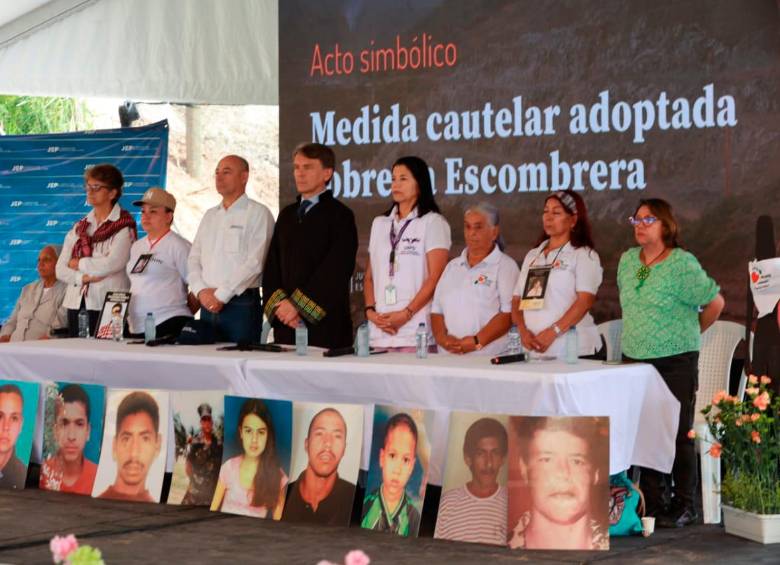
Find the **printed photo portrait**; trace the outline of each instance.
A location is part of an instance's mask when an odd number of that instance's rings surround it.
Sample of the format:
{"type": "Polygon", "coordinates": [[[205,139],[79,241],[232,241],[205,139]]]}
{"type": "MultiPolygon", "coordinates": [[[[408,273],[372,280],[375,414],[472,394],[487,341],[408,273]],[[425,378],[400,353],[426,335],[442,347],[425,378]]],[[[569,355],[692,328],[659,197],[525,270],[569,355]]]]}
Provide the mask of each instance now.
{"type": "Polygon", "coordinates": [[[59,382],[45,384],[43,456],[39,486],[42,489],[90,496],[92,492],[99,462],[103,431],[106,389],[99,385],[59,382]]]}
{"type": "Polygon", "coordinates": [[[399,407],[375,405],[370,463],[361,519],[361,528],[391,532],[397,535],[408,537],[417,537],[428,475],[430,467],[431,451],[429,438],[433,428],[434,412],[417,409],[404,409],[399,407]]]}
{"type": "Polygon", "coordinates": [[[605,417],[513,417],[509,419],[508,481],[509,501],[508,535],[510,548],[577,550],[609,550],[609,419],[605,417]]]}
{"type": "Polygon", "coordinates": [[[92,492],[92,497],[141,502],[160,502],[166,460],[169,407],[169,393],[165,391],[145,390],[109,389],[106,408],[105,426],[98,472],[92,492]]]}
{"type": "Polygon", "coordinates": [[[0,488],[9,489],[24,489],[25,483],[35,430],[37,410],[39,401],[39,384],[22,381],[6,380],[0,379],[0,488]]]}
{"type": "Polygon", "coordinates": [[[363,405],[326,404],[295,402],[293,406],[293,438],[292,471],[283,518],[286,521],[348,526],[350,521],[360,463],[363,435],[363,405]]]}
{"type": "Polygon", "coordinates": [[[507,491],[508,416],[503,415],[490,415],[478,413],[452,412],[450,422],[445,472],[434,537],[444,539],[504,546],[507,542],[508,496],[507,491]]]}
{"type": "Polygon", "coordinates": [[[120,328],[124,328],[124,322],[130,298],[130,292],[110,292],[106,294],[97,330],[95,336],[98,339],[113,339],[112,324],[117,322],[120,328]]]}
{"type": "Polygon", "coordinates": [[[224,431],[224,391],[171,391],[175,446],[175,458],[171,486],[167,500],[167,504],[175,504],[209,506],[212,501],[218,478],[222,460],[224,431]]]}
{"type": "Polygon", "coordinates": [[[225,439],[222,464],[210,510],[261,518],[280,519],[283,511],[290,466],[292,433],[292,401],[268,400],[231,396],[225,396],[225,439]]]}

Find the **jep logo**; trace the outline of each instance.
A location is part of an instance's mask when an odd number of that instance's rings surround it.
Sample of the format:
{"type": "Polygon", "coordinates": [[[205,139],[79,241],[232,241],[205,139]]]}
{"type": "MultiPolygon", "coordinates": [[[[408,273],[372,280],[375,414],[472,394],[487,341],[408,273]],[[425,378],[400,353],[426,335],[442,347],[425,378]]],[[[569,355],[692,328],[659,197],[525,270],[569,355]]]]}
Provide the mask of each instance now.
{"type": "Polygon", "coordinates": [[[47,188],[57,188],[59,187],[59,183],[57,182],[50,182],[47,184],[47,188]]]}
{"type": "Polygon", "coordinates": [[[60,151],[60,147],[58,146],[49,146],[47,149],[47,153],[56,153],[60,151]]]}

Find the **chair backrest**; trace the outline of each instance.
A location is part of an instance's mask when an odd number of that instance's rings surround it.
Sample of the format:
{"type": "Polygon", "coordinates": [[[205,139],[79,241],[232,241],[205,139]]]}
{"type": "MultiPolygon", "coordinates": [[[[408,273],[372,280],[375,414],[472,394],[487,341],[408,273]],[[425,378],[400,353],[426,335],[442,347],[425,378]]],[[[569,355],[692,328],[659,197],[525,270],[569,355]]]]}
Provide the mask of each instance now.
{"type": "Polygon", "coordinates": [[[607,348],[607,359],[615,359],[613,352],[621,350],[622,330],[622,319],[616,319],[611,321],[603,322],[597,326],[599,332],[603,338],[607,348]]]}
{"type": "Polygon", "coordinates": [[[696,398],[695,409],[695,421],[701,421],[705,420],[700,411],[709,403],[717,390],[729,390],[731,365],[732,359],[737,346],[743,339],[745,332],[744,326],[731,321],[716,321],[702,336],[702,341],[698,364],[699,374],[699,386],[696,398]]]}

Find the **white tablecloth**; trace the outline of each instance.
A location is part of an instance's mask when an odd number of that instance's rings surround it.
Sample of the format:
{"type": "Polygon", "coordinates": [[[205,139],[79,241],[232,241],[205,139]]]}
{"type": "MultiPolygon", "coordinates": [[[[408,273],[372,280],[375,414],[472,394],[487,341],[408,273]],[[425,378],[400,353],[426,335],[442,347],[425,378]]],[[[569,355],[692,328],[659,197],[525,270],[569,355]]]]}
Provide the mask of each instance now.
{"type": "MultiPolygon", "coordinates": [[[[673,460],[679,405],[653,367],[645,364],[613,366],[584,359],[574,366],[552,360],[492,366],[486,357],[432,356],[423,361],[406,354],[388,354],[362,358],[351,357],[325,358],[313,347],[306,358],[287,353],[217,352],[215,346],[163,346],[155,348],[104,341],[70,339],[0,344],[0,378],[42,381],[56,380],[102,384],[106,386],[181,390],[221,390],[238,395],[333,403],[388,404],[437,410],[437,417],[432,439],[433,451],[429,479],[432,484],[441,484],[450,411],[455,410],[522,415],[582,415],[610,417],[610,473],[619,472],[635,464],[670,472],[673,460]]],[[[363,467],[367,468],[372,412],[367,409],[363,467]]],[[[173,445],[169,445],[169,471],[172,466],[173,445]]],[[[40,458],[40,438],[33,452],[40,458]]]]}
{"type": "MultiPolygon", "coordinates": [[[[434,484],[441,484],[450,411],[455,410],[516,415],[610,416],[610,473],[617,473],[635,464],[670,473],[674,457],[679,405],[655,369],[648,364],[608,365],[598,361],[581,360],[576,366],[554,361],[539,361],[493,366],[486,357],[436,356],[421,361],[409,354],[385,354],[367,358],[345,357],[328,359],[312,354],[304,358],[289,353],[252,356],[245,365],[247,384],[253,396],[307,401],[397,405],[431,409],[438,411],[432,442],[433,450],[429,480],[434,484]]],[[[372,412],[367,409],[362,467],[367,468],[372,412]]]]}

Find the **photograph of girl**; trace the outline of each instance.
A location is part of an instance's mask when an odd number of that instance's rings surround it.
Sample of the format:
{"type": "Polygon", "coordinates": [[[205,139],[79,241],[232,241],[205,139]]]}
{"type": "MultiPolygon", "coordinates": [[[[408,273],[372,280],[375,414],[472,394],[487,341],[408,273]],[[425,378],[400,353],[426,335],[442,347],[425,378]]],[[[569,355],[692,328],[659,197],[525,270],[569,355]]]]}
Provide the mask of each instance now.
{"type": "Polygon", "coordinates": [[[262,518],[280,519],[283,510],[290,463],[290,450],[292,431],[292,403],[288,401],[266,400],[229,396],[225,396],[225,440],[222,465],[210,510],[262,518]]]}

